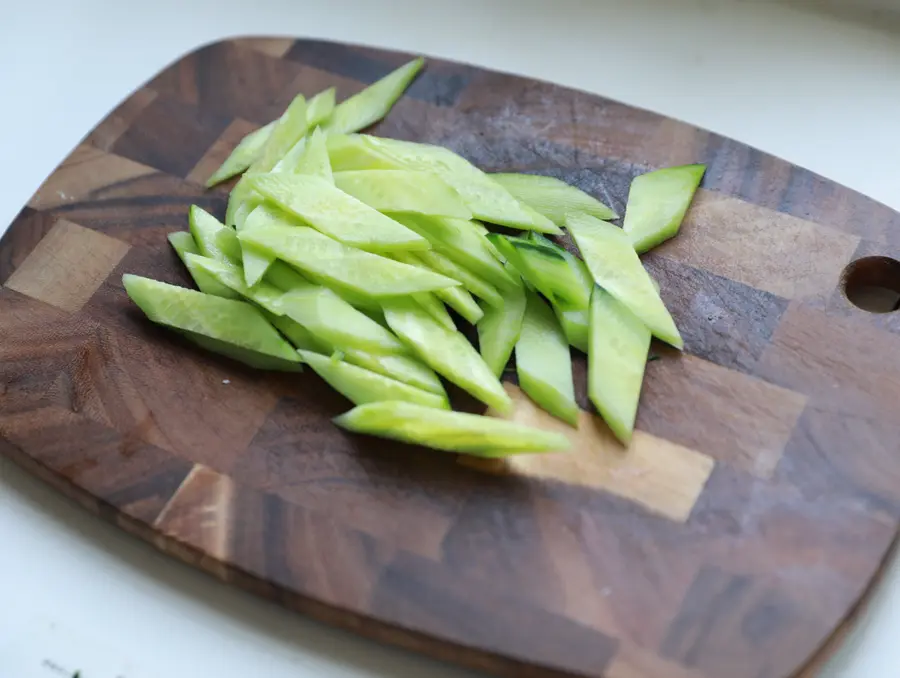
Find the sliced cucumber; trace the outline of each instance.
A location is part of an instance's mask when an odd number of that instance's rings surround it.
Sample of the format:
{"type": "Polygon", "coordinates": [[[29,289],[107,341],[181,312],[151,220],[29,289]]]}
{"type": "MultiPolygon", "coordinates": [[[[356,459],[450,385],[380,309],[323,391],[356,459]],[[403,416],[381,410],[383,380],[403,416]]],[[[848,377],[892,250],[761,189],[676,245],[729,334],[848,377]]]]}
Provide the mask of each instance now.
{"type": "Polygon", "coordinates": [[[469,323],[475,325],[480,321],[484,314],[484,312],[469,292],[463,287],[454,287],[435,291],[435,295],[469,323]]]}
{"type": "Polygon", "coordinates": [[[630,237],[636,251],[640,253],[645,252],[677,234],[689,206],[706,170],[706,165],[688,165],[663,169],[637,176],[631,184],[624,222],[624,230],[630,237]]]}
{"type": "Polygon", "coordinates": [[[631,440],[651,338],[650,330],[627,307],[601,288],[595,285],[590,310],[590,348],[588,356],[588,393],[592,402],[618,439],[627,445],[631,440]]]}
{"type": "Polygon", "coordinates": [[[257,308],[246,302],[222,298],[133,275],[125,274],[122,279],[127,293],[151,321],[178,330],[206,348],[259,368],[297,371],[300,366],[300,358],[257,308]]]}
{"type": "Polygon", "coordinates": [[[577,271],[571,264],[561,248],[519,238],[509,237],[505,239],[515,247],[518,255],[517,259],[522,275],[551,302],[562,310],[583,310],[588,308],[590,301],[590,290],[585,290],[577,271]]]}
{"type": "Polygon", "coordinates": [[[516,366],[519,385],[528,396],[549,413],[576,427],[578,423],[579,409],[575,400],[571,358],[568,342],[551,308],[534,292],[526,291],[526,307],[519,340],[515,346],[516,366]]]}
{"type": "Polygon", "coordinates": [[[176,232],[168,235],[168,240],[188,270],[192,278],[200,291],[212,295],[227,298],[240,298],[237,293],[220,283],[213,277],[202,270],[193,268],[185,256],[192,254],[199,255],[199,251],[193,238],[189,232],[176,232]]]}
{"type": "Polygon", "coordinates": [[[273,304],[274,309],[300,323],[316,337],[341,350],[346,347],[377,354],[408,354],[406,347],[386,329],[363,313],[356,309],[327,288],[311,285],[306,288],[297,288],[280,296],[273,304]]]}
{"type": "Polygon", "coordinates": [[[415,293],[409,296],[435,320],[448,330],[456,330],[455,324],[444,305],[436,295],[429,292],[424,293],[415,293]]]}
{"type": "Polygon", "coordinates": [[[417,58],[394,71],[358,93],[337,105],[323,126],[329,133],[344,134],[366,128],[384,117],[403,93],[421,69],[425,59],[417,58]]]}
{"type": "Polygon", "coordinates": [[[261,247],[305,273],[314,277],[330,287],[335,284],[340,295],[342,288],[362,297],[372,299],[403,295],[460,285],[457,281],[429,271],[407,265],[345,245],[307,227],[268,226],[263,228],[245,231],[239,234],[240,240],[261,247]]]}
{"type": "Polygon", "coordinates": [[[525,453],[560,451],[570,448],[569,440],[562,434],[524,426],[509,421],[465,413],[443,411],[403,402],[386,401],[359,406],[333,420],[337,425],[350,431],[421,445],[434,449],[492,458],[525,453]]]}
{"type": "Polygon", "coordinates": [[[445,328],[414,302],[408,299],[398,299],[384,305],[386,319],[391,329],[417,354],[419,358],[437,372],[502,414],[509,414],[512,409],[512,402],[500,383],[480,356],[462,334],[445,328]]]}
{"type": "Polygon", "coordinates": [[[268,137],[259,157],[248,170],[252,173],[270,172],[283,156],[301,139],[305,136],[309,127],[307,120],[307,103],[305,97],[301,94],[297,94],[280,118],[268,137]]]}
{"type": "Polygon", "coordinates": [[[318,352],[331,350],[328,345],[318,340],[314,335],[301,325],[292,319],[286,316],[280,316],[269,313],[266,317],[273,326],[297,349],[309,350],[318,352]]]}
{"type": "Polygon", "coordinates": [[[438,176],[430,173],[405,170],[367,170],[339,172],[335,175],[334,180],[337,187],[380,212],[411,213],[458,218],[467,220],[472,218],[472,214],[455,190],[450,187],[438,176]]]}
{"type": "Polygon", "coordinates": [[[569,215],[567,226],[575,240],[596,283],[624,304],[649,327],[653,335],[679,349],[683,347],[683,341],[671,316],[666,308],[633,247],[630,239],[623,230],[613,225],[586,215],[569,215]]]}
{"type": "Polygon", "coordinates": [[[317,128],[308,139],[303,153],[292,169],[295,173],[319,177],[333,185],[334,180],[325,142],[325,135],[320,128],[317,128]]]}
{"type": "MultiPolygon", "coordinates": [[[[255,207],[238,229],[241,232],[274,225],[281,226],[294,226],[303,224],[273,206],[263,203],[255,207]]],[[[242,248],[242,259],[245,278],[247,285],[252,286],[262,279],[276,258],[271,253],[249,244],[243,243],[242,248]]]]}
{"type": "Polygon", "coordinates": [[[337,134],[329,132],[326,138],[326,143],[332,168],[334,172],[365,170],[398,170],[407,169],[402,163],[396,160],[367,144],[363,135],[355,134],[337,134]]]}
{"type": "Polygon", "coordinates": [[[269,136],[278,121],[273,121],[268,124],[247,134],[238,144],[221,166],[210,176],[206,183],[208,188],[244,172],[259,156],[269,136]]]}
{"type": "Polygon", "coordinates": [[[410,385],[420,389],[446,397],[446,393],[443,385],[433,370],[415,358],[409,356],[372,354],[347,348],[344,352],[344,358],[348,362],[410,385]]]}
{"type": "Polygon", "coordinates": [[[554,311],[566,337],[570,345],[586,354],[588,353],[589,343],[589,310],[565,311],[561,311],[554,306],[554,311]]]}
{"type": "Polygon", "coordinates": [[[266,275],[266,280],[277,287],[286,292],[298,287],[307,287],[311,282],[289,265],[282,261],[276,260],[270,267],[266,275]]]}
{"type": "Polygon", "coordinates": [[[564,226],[567,212],[582,212],[603,220],[615,219],[619,217],[613,210],[583,191],[556,178],[541,175],[496,173],[488,175],[516,198],[552,221],[558,226],[564,226]]]}
{"type": "Polygon", "coordinates": [[[356,405],[385,401],[400,401],[413,403],[425,407],[449,410],[450,404],[446,397],[417,388],[339,359],[335,356],[330,357],[306,350],[299,350],[300,357],[328,384],[356,405]]]}
{"type": "Polygon", "coordinates": [[[242,257],[242,251],[240,242],[234,229],[223,227],[215,233],[214,240],[215,244],[230,262],[240,262],[242,257]]]}
{"type": "Polygon", "coordinates": [[[463,266],[456,263],[451,259],[434,250],[415,253],[416,255],[427,267],[436,272],[442,274],[458,281],[472,294],[480,298],[488,304],[494,306],[499,306],[503,304],[503,297],[496,287],[463,266]]]}
{"type": "Polygon", "coordinates": [[[332,87],[320,92],[307,101],[307,123],[309,129],[313,129],[326,122],[333,112],[336,106],[336,89],[332,87]]]}
{"type": "Polygon", "coordinates": [[[520,286],[506,288],[502,291],[503,303],[498,306],[485,306],[484,316],[478,324],[478,330],[480,353],[494,374],[499,378],[502,374],[509,360],[521,332],[526,306],[525,289],[520,286]]]}
{"type": "Polygon", "coordinates": [[[465,159],[446,148],[391,139],[360,135],[361,142],[369,145],[381,154],[414,171],[433,172],[459,193],[469,209],[478,219],[514,228],[559,234],[561,230],[553,222],[513,197],[507,190],[465,159]]]}
{"type": "Polygon", "coordinates": [[[250,180],[251,187],[286,211],[327,235],[348,245],[364,250],[374,252],[429,249],[430,245],[426,239],[397,222],[350,196],[321,178],[312,176],[280,173],[272,173],[253,176],[250,180]]]}
{"type": "Polygon", "coordinates": [[[193,204],[189,210],[189,230],[201,255],[224,261],[231,258],[219,247],[216,236],[219,231],[226,227],[213,216],[198,206],[193,204]]]}
{"type": "Polygon", "coordinates": [[[403,215],[397,214],[396,219],[401,223],[430,241],[434,249],[461,266],[467,268],[497,287],[506,287],[517,284],[506,271],[503,266],[493,255],[487,238],[472,227],[475,222],[462,220],[409,214],[403,215]]]}

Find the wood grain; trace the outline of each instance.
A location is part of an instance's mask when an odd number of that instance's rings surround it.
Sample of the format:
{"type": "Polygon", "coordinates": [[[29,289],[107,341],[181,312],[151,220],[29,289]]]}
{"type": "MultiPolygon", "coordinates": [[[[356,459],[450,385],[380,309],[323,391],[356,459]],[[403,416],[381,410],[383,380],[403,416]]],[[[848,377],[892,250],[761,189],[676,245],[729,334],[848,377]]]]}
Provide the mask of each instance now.
{"type": "MultiPolygon", "coordinates": [[[[140,88],[94,128],[20,211],[0,246],[0,450],[88,508],[186,562],[305,614],[377,639],[504,676],[621,678],[783,678],[798,673],[818,651],[807,678],[843,634],[896,540],[900,515],[900,429],[893,414],[900,392],[900,324],[895,315],[873,316],[850,305],[840,289],[843,268],[864,255],[900,256],[900,215],[841,186],[726,138],[595,96],[465,65],[433,61],[375,133],[447,145],[487,170],[524,171],[560,177],[623,211],[632,177],[660,165],[703,161],[710,167],[680,236],[644,257],[685,337],[685,354],[654,346],[661,359],[649,364],[634,446],[623,451],[593,413],[583,412],[572,452],[491,464],[344,433],[329,422],[350,404],[314,376],[261,374],[201,351],[146,321],[125,296],[120,276],[127,271],[187,286],[189,278],[165,240],[168,232],[185,229],[191,203],[223,216],[227,189],[205,190],[201,184],[243,134],[274,119],[293,96],[335,86],[342,98],[383,76],[409,55],[316,41],[256,37],[207,45],[178,61],[140,88]]],[[[508,384],[517,404],[514,419],[564,429],[508,384]]],[[[586,411],[585,358],[574,355],[576,398],[586,411]]]]}

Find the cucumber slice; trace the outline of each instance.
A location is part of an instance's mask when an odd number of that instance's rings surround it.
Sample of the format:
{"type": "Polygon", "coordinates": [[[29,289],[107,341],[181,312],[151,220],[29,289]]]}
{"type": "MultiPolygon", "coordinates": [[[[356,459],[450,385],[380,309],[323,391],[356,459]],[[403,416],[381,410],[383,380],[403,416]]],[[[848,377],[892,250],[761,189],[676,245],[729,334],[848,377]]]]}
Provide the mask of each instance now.
{"type": "Polygon", "coordinates": [[[302,155],[293,167],[295,173],[319,177],[330,184],[335,184],[325,141],[325,135],[320,128],[316,129],[308,139],[302,155]]]}
{"type": "Polygon", "coordinates": [[[428,239],[436,250],[459,265],[467,268],[497,287],[507,287],[515,285],[516,281],[507,273],[503,266],[491,253],[490,245],[486,237],[473,228],[474,222],[462,220],[410,214],[403,215],[397,214],[396,218],[399,222],[428,239]]]}
{"type": "Polygon", "coordinates": [[[460,282],[469,292],[492,306],[502,306],[503,298],[497,287],[435,250],[416,252],[417,257],[430,269],[460,282]]]}
{"type": "Polygon", "coordinates": [[[562,310],[586,310],[590,303],[590,287],[586,290],[576,270],[559,248],[541,243],[513,237],[509,237],[505,239],[516,249],[518,256],[514,263],[522,266],[521,271],[524,277],[551,302],[562,310]]]}
{"type": "Polygon", "coordinates": [[[259,156],[269,136],[278,121],[274,121],[262,127],[247,134],[238,144],[229,156],[223,163],[209,178],[206,183],[206,187],[210,188],[245,171],[259,156]]]}
{"type": "MultiPolygon", "coordinates": [[[[256,284],[262,279],[275,259],[269,252],[249,244],[242,244],[242,261],[245,279],[248,286],[252,286],[256,284]]],[[[239,231],[249,230],[274,224],[283,225],[293,225],[295,221],[275,208],[265,204],[258,204],[249,214],[243,222],[237,225],[239,231]]]]}
{"type": "Polygon", "coordinates": [[[260,156],[248,170],[252,173],[261,173],[271,171],[282,157],[302,138],[306,135],[309,126],[307,120],[307,103],[305,97],[301,94],[297,94],[293,99],[272,130],[261,152],[260,156]]]}
{"type": "Polygon", "coordinates": [[[509,421],[465,413],[442,411],[408,403],[387,401],[359,406],[333,420],[337,425],[352,432],[377,436],[440,450],[491,458],[505,457],[517,454],[567,450],[570,446],[569,440],[562,434],[524,426],[509,421]]]}
{"type": "Polygon", "coordinates": [[[319,177],[280,173],[255,175],[250,180],[252,188],[292,215],[299,218],[321,232],[348,245],[372,252],[430,249],[430,245],[426,239],[402,225],[343,192],[319,177]]]}
{"type": "Polygon", "coordinates": [[[317,338],[341,350],[346,347],[377,354],[408,354],[406,347],[386,329],[363,313],[356,309],[327,288],[310,285],[306,288],[297,288],[280,296],[273,304],[273,308],[282,315],[286,315],[305,327],[317,338]]]}
{"type": "Polygon", "coordinates": [[[236,233],[233,229],[227,227],[223,227],[215,233],[214,240],[215,244],[224,255],[227,260],[231,262],[240,262],[242,257],[242,249],[236,233]]]}
{"type": "Polygon", "coordinates": [[[272,169],[272,172],[278,173],[285,172],[293,172],[305,153],[309,137],[306,136],[299,139],[285,154],[272,169]]]}
{"type": "Polygon", "coordinates": [[[178,330],[206,348],[241,361],[253,367],[296,371],[300,366],[300,359],[296,352],[269,323],[257,308],[246,302],[221,298],[126,273],[122,279],[127,293],[151,321],[178,330]]]}
{"type": "Polygon", "coordinates": [[[571,356],[567,340],[551,308],[534,292],[526,291],[526,307],[519,340],[515,345],[516,365],[519,385],[528,396],[549,413],[576,427],[578,423],[579,409],[575,401],[571,356]]]}
{"type": "Polygon", "coordinates": [[[623,228],[630,238],[636,251],[640,253],[645,252],[677,234],[689,206],[706,170],[706,166],[697,164],[663,169],[638,176],[633,181],[630,188],[623,228]]]}
{"type": "MultiPolygon", "coordinates": [[[[486,238],[492,246],[497,254],[500,261],[504,262],[507,268],[510,268],[516,272],[516,275],[524,275],[525,263],[518,251],[506,237],[497,233],[487,233],[486,238]]],[[[530,286],[530,284],[527,280],[523,281],[530,286]]]]}
{"type": "Polygon", "coordinates": [[[603,220],[617,219],[618,215],[610,208],[583,191],[554,177],[524,174],[491,173],[490,177],[506,189],[509,193],[559,226],[564,226],[567,212],[582,212],[603,220]]]}
{"type": "Polygon", "coordinates": [[[400,162],[369,146],[365,141],[364,135],[354,134],[337,134],[329,132],[326,138],[326,143],[333,172],[368,170],[398,170],[407,169],[400,162]]]}
{"type": "Polygon", "coordinates": [[[487,306],[484,310],[484,316],[477,326],[481,356],[494,374],[499,378],[505,369],[515,346],[520,337],[526,306],[525,289],[520,286],[503,289],[503,304],[499,306],[487,306]]]}
{"type": "Polygon", "coordinates": [[[451,405],[445,396],[428,392],[344,361],[334,356],[330,357],[309,351],[299,350],[300,357],[328,384],[356,405],[385,401],[403,401],[430,408],[449,410],[451,405]]]}
{"type": "Polygon", "coordinates": [[[307,287],[311,282],[289,265],[282,261],[276,260],[270,267],[266,275],[266,280],[280,289],[286,292],[298,287],[307,287]]]}
{"type": "Polygon", "coordinates": [[[329,133],[344,134],[357,131],[371,125],[386,116],[389,111],[424,65],[424,59],[420,57],[404,65],[336,106],[328,120],[323,126],[329,133]]]}
{"type": "Polygon", "coordinates": [[[424,172],[417,172],[406,170],[367,170],[339,172],[335,175],[334,180],[337,187],[380,212],[413,213],[435,216],[444,216],[468,220],[472,218],[472,214],[455,190],[450,187],[436,175],[424,172]]]}
{"type": "Polygon", "coordinates": [[[176,232],[168,235],[168,240],[181,260],[187,268],[192,278],[200,291],[212,295],[227,298],[239,298],[238,294],[229,288],[223,285],[204,271],[197,268],[193,268],[185,256],[189,254],[199,255],[199,251],[191,234],[187,232],[176,232]]]}
{"type": "Polygon", "coordinates": [[[653,335],[679,349],[683,347],[683,341],[671,316],[666,308],[634,249],[628,236],[623,230],[613,225],[586,215],[575,214],[568,217],[567,226],[575,240],[596,283],[624,304],[649,327],[653,335]]]}
{"type": "Polygon", "coordinates": [[[561,311],[555,306],[554,311],[566,337],[570,345],[586,354],[588,353],[589,343],[589,310],[561,311]]]}
{"type": "Polygon", "coordinates": [[[328,345],[318,340],[314,335],[301,325],[292,319],[286,316],[278,316],[270,313],[267,318],[272,325],[297,349],[309,350],[318,352],[331,350],[328,345]]]}
{"type": "Polygon", "coordinates": [[[386,319],[391,329],[417,354],[419,358],[437,372],[502,414],[509,414],[512,409],[512,402],[500,383],[480,356],[462,334],[443,327],[412,300],[398,299],[384,305],[386,319]]]}
{"type": "Polygon", "coordinates": [[[223,262],[189,253],[186,257],[186,263],[191,271],[197,271],[212,277],[219,283],[241,297],[256,303],[270,313],[276,315],[285,314],[274,304],[279,300],[283,293],[280,289],[265,282],[261,282],[251,288],[245,284],[244,276],[240,267],[229,262],[223,262]]]}
{"type": "Polygon", "coordinates": [[[588,356],[588,394],[593,404],[619,440],[626,445],[631,441],[651,338],[650,329],[624,305],[600,287],[595,285],[590,310],[590,350],[588,356]]]}
{"type": "Polygon", "coordinates": [[[462,157],[443,147],[369,136],[360,135],[361,143],[366,144],[408,169],[436,174],[459,194],[469,209],[478,219],[514,228],[558,234],[562,231],[551,221],[515,198],[502,186],[462,157]]]}
{"type": "Polygon", "coordinates": [[[429,271],[407,265],[345,245],[307,227],[268,226],[239,233],[240,240],[261,247],[305,273],[323,281],[328,287],[337,286],[339,295],[344,288],[364,298],[373,299],[403,295],[460,285],[457,281],[429,271]]]}
{"type": "Polygon", "coordinates": [[[443,385],[433,370],[415,358],[409,356],[372,354],[347,348],[344,352],[344,358],[348,362],[410,385],[420,389],[446,397],[446,393],[443,385]]]}
{"type": "Polygon", "coordinates": [[[435,291],[434,295],[441,300],[469,323],[475,325],[480,321],[484,314],[484,312],[469,292],[463,287],[454,287],[435,291]]]}
{"type": "Polygon", "coordinates": [[[413,300],[436,321],[449,330],[455,331],[456,327],[452,318],[441,301],[433,293],[415,293],[410,295],[413,300]]]}
{"type": "Polygon", "coordinates": [[[219,247],[216,236],[219,231],[226,228],[215,217],[196,205],[192,205],[189,210],[189,230],[194,239],[199,253],[208,257],[220,260],[230,260],[231,258],[219,247]]]}
{"type": "Polygon", "coordinates": [[[332,114],[336,106],[336,89],[332,87],[320,92],[307,101],[307,124],[309,129],[315,128],[327,121],[332,114]]]}

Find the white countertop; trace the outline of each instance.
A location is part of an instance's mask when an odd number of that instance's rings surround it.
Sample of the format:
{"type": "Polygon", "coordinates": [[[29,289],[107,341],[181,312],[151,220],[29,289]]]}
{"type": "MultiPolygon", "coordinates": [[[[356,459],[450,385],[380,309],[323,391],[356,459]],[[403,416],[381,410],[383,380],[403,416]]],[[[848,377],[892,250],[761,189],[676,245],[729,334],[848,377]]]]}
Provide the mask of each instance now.
{"type": "MultiPolygon", "coordinates": [[[[900,136],[895,125],[900,104],[900,36],[750,0],[735,5],[725,0],[430,0],[240,0],[157,0],[138,4],[111,0],[33,0],[5,4],[0,23],[0,147],[4,153],[0,197],[0,232],[69,149],[130,90],[197,44],[231,35],[276,33],[354,41],[461,60],[582,88],[706,127],[792,161],[900,209],[900,136]]],[[[221,584],[152,550],[62,499],[5,461],[0,464],[0,678],[49,678],[81,672],[82,678],[282,677],[459,677],[476,675],[325,628],[221,584]]],[[[822,674],[830,678],[896,678],[900,671],[900,567],[896,562],[885,585],[847,644],[822,674]]]]}

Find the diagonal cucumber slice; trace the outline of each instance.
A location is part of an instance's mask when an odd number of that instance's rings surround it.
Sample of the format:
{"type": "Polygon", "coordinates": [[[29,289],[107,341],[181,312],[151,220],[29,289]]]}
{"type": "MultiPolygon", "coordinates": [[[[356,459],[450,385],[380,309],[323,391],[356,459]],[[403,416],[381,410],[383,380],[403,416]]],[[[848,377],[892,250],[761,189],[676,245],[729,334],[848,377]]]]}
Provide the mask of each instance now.
{"type": "Polygon", "coordinates": [[[375,299],[433,290],[460,285],[457,281],[426,270],[410,266],[342,244],[308,227],[267,226],[263,228],[245,231],[239,234],[240,240],[261,247],[305,273],[313,276],[328,286],[336,285],[364,298],[375,299]]]}
{"type": "Polygon", "coordinates": [[[333,420],[336,424],[352,432],[377,436],[440,450],[491,458],[502,457],[518,454],[567,450],[570,446],[568,439],[562,434],[524,426],[500,419],[458,412],[448,412],[402,402],[386,401],[359,406],[333,420]]]}
{"type": "Polygon", "coordinates": [[[582,310],[588,308],[590,301],[590,288],[585,289],[577,270],[571,264],[569,259],[563,254],[564,250],[555,246],[514,237],[505,238],[518,252],[514,263],[520,266],[522,275],[553,304],[563,310],[582,310]]]}
{"type": "Polygon", "coordinates": [[[615,219],[619,216],[611,209],[585,192],[554,177],[526,174],[491,173],[490,177],[506,189],[511,195],[549,219],[558,226],[564,226],[567,212],[580,212],[605,220],[615,219]]]}
{"type": "Polygon", "coordinates": [[[526,291],[526,309],[519,339],[515,346],[516,364],[519,385],[528,396],[549,413],[576,427],[578,423],[579,409],[575,401],[571,358],[568,342],[550,307],[534,292],[526,291]]]}
{"type": "Polygon", "coordinates": [[[503,303],[498,306],[485,306],[484,316],[477,326],[479,338],[480,353],[494,374],[499,378],[505,369],[515,346],[520,337],[526,306],[525,289],[520,286],[507,288],[502,291],[503,303]]]}
{"type": "Polygon", "coordinates": [[[438,377],[431,368],[411,356],[372,354],[347,348],[344,352],[344,358],[348,362],[410,385],[420,389],[446,397],[446,393],[443,385],[438,377]]]}
{"type": "MultiPolygon", "coordinates": [[[[305,225],[274,206],[263,203],[255,207],[238,230],[242,232],[274,225],[281,226],[300,226],[305,225]]],[[[257,284],[267,272],[276,259],[272,254],[262,249],[242,242],[243,267],[246,283],[250,286],[257,284]]]]}
{"type": "Polygon", "coordinates": [[[217,238],[218,231],[227,228],[213,216],[196,205],[191,205],[189,212],[189,230],[201,255],[220,260],[232,260],[233,251],[227,253],[220,248],[217,238]]]}
{"type": "Polygon", "coordinates": [[[246,302],[221,298],[126,273],[122,279],[127,293],[151,321],[174,329],[186,334],[205,347],[256,367],[275,369],[297,370],[300,360],[295,351],[268,322],[260,310],[246,302]]]}
{"type": "Polygon", "coordinates": [[[649,275],[644,268],[627,235],[623,230],[613,225],[586,215],[568,215],[567,226],[581,252],[595,282],[624,304],[649,327],[653,335],[679,349],[683,347],[683,341],[673,320],[661,299],[649,275]]]}
{"type": "Polygon", "coordinates": [[[260,156],[248,170],[252,173],[270,172],[282,157],[302,138],[306,135],[308,129],[307,114],[307,103],[305,97],[301,94],[297,94],[293,99],[272,130],[261,152],[260,156]]]}
{"type": "Polygon", "coordinates": [[[309,351],[299,350],[300,357],[325,381],[333,388],[357,405],[383,401],[399,401],[408,402],[425,407],[449,410],[451,406],[445,395],[440,395],[422,390],[363,368],[338,359],[334,356],[330,357],[309,351]]]}
{"type": "Polygon", "coordinates": [[[435,291],[435,295],[468,322],[473,325],[477,324],[483,317],[484,312],[469,292],[463,287],[454,287],[435,291]]]}
{"type": "Polygon", "coordinates": [[[438,176],[430,173],[405,170],[379,170],[375,170],[338,172],[334,177],[335,186],[380,212],[413,213],[435,216],[443,216],[468,220],[472,218],[472,214],[455,190],[450,187],[438,176]]]}
{"type": "Polygon", "coordinates": [[[273,304],[274,309],[298,322],[311,332],[316,338],[342,350],[346,347],[377,354],[408,354],[406,347],[386,329],[327,288],[310,285],[306,288],[297,288],[280,296],[273,304]]]}
{"type": "Polygon", "coordinates": [[[297,349],[316,351],[330,351],[330,347],[326,344],[318,340],[314,335],[301,325],[287,316],[278,316],[270,313],[267,318],[272,325],[297,349]]]}
{"type": "Polygon", "coordinates": [[[420,359],[441,375],[460,386],[478,399],[492,407],[502,414],[508,414],[512,408],[511,400],[494,374],[463,335],[442,326],[413,301],[408,299],[398,299],[384,305],[386,319],[391,329],[418,355],[420,359]]]}
{"type": "Polygon", "coordinates": [[[435,320],[448,330],[456,330],[455,324],[442,302],[438,299],[436,295],[429,292],[421,292],[410,295],[411,299],[413,300],[435,320]]]}
{"type": "Polygon", "coordinates": [[[333,112],[336,106],[336,89],[332,87],[320,92],[307,101],[307,124],[309,129],[313,129],[326,122],[333,112]]]}
{"type": "Polygon", "coordinates": [[[424,58],[417,58],[392,72],[355,95],[338,104],[324,126],[329,133],[344,134],[357,131],[373,124],[385,116],[400,97],[424,65],[424,58]]]}
{"type": "Polygon", "coordinates": [[[256,303],[272,315],[284,315],[275,304],[283,294],[278,288],[265,282],[260,282],[257,286],[250,287],[245,284],[244,277],[239,266],[227,262],[223,262],[189,253],[186,257],[186,263],[191,271],[197,271],[214,278],[217,282],[226,287],[241,297],[256,303]]]}
{"type": "Polygon", "coordinates": [[[629,194],[623,228],[630,238],[637,252],[642,253],[673,237],[678,231],[706,169],[706,165],[689,165],[658,170],[636,177],[632,183],[629,194]]]}
{"type": "Polygon", "coordinates": [[[588,393],[592,402],[618,439],[627,445],[631,440],[651,338],[650,330],[623,304],[598,286],[595,286],[590,309],[590,348],[588,356],[588,393]]]}
{"type": "Polygon", "coordinates": [[[325,135],[319,127],[308,138],[303,153],[293,167],[295,173],[319,177],[319,178],[331,184],[335,184],[325,141],[325,135]]]}
{"type": "Polygon", "coordinates": [[[207,188],[214,186],[243,172],[252,165],[260,155],[272,130],[278,121],[274,121],[262,127],[247,134],[238,144],[229,156],[223,163],[209,178],[206,183],[207,188]]]}
{"type": "Polygon", "coordinates": [[[250,187],[283,209],[323,233],[346,244],[368,251],[375,252],[430,249],[430,245],[426,239],[397,222],[373,209],[318,177],[296,174],[272,173],[251,177],[250,187]]]}

